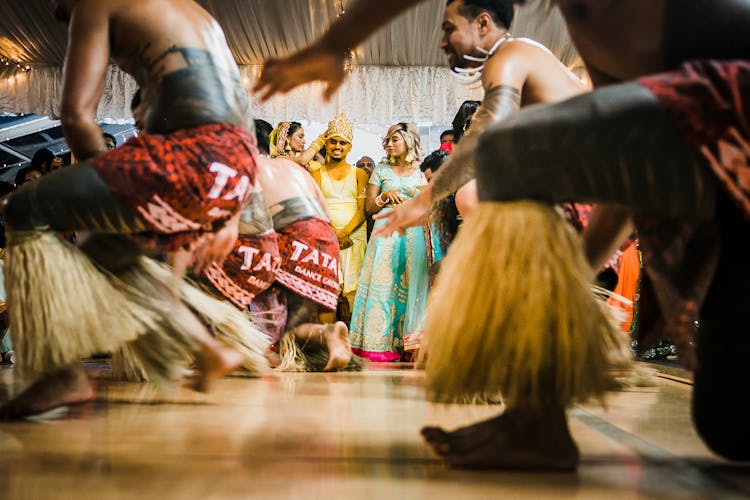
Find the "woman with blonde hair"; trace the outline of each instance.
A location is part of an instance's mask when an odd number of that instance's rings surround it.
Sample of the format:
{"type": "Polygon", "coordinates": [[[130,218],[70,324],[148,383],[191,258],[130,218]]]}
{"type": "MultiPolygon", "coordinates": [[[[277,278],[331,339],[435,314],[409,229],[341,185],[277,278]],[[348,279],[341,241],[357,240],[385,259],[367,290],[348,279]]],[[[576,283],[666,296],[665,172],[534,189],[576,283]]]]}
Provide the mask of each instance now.
{"type": "Polygon", "coordinates": [[[272,158],[283,157],[288,158],[311,172],[320,168],[321,164],[314,159],[317,154],[325,145],[325,140],[324,133],[314,140],[309,148],[305,148],[305,139],[304,130],[301,124],[295,121],[281,121],[269,136],[270,142],[270,153],[272,158]]]}
{"type": "MultiPolygon", "coordinates": [[[[353,308],[350,336],[354,353],[375,361],[397,361],[403,358],[405,352],[419,347],[410,343],[410,338],[417,334],[425,308],[429,283],[425,231],[424,227],[414,227],[407,230],[403,236],[371,239],[367,249],[353,308]]],[[[388,162],[379,164],[371,175],[367,189],[366,209],[369,214],[386,211],[408,199],[415,197],[428,182],[419,167],[422,157],[419,132],[412,124],[400,123],[389,128],[383,143],[388,162]]]]}

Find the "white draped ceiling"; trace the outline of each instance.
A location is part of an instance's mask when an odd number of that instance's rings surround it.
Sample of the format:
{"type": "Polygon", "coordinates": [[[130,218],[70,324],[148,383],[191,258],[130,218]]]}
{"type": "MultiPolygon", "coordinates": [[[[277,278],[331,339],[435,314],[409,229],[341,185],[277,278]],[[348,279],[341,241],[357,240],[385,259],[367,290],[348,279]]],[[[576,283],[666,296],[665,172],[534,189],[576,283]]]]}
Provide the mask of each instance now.
{"type": "MultiPolygon", "coordinates": [[[[452,79],[438,45],[444,0],[427,0],[379,31],[356,51],[356,64],[349,78],[332,102],[323,104],[319,99],[321,86],[312,84],[261,105],[255,101],[255,115],[273,122],[283,119],[325,122],[338,111],[345,111],[355,123],[386,124],[407,120],[416,122],[449,123],[463,99],[480,97],[452,79]]],[[[61,68],[66,42],[65,27],[53,20],[47,0],[0,0],[0,57],[13,61],[6,67],[0,67],[0,112],[45,114],[58,117],[61,85],[61,68]],[[32,68],[27,72],[19,71],[16,65],[32,68]]],[[[201,4],[214,15],[224,29],[231,49],[241,69],[243,84],[249,89],[260,73],[262,61],[269,56],[283,56],[308,44],[320,35],[352,1],[324,0],[201,0],[201,4]]],[[[511,31],[517,36],[529,36],[547,45],[566,64],[574,64],[577,57],[558,12],[539,14],[532,1],[530,6],[521,8],[511,31]]],[[[108,73],[105,91],[98,113],[100,119],[130,119],[129,100],[136,88],[133,80],[114,66],[108,73]]]]}

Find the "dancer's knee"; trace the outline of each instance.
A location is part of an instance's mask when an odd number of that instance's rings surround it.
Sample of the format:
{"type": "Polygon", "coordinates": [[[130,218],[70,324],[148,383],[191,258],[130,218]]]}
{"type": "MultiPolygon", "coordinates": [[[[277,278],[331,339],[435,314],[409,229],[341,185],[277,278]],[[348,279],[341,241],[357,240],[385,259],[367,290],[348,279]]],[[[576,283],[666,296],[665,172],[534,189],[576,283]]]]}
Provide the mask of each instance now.
{"type": "MultiPolygon", "coordinates": [[[[493,126],[480,140],[476,155],[477,192],[480,201],[508,201],[522,199],[534,199],[540,201],[547,201],[543,192],[538,190],[539,182],[535,180],[542,173],[540,167],[547,171],[550,163],[544,159],[546,153],[535,144],[533,129],[536,127],[535,120],[528,120],[524,115],[493,126]]],[[[543,175],[549,175],[545,171],[543,175]]]]}
{"type": "Polygon", "coordinates": [[[80,245],[82,251],[88,255],[92,260],[102,267],[110,272],[118,275],[132,268],[138,261],[143,254],[142,250],[134,240],[126,235],[106,234],[93,234],[80,245]]]}
{"type": "Polygon", "coordinates": [[[728,460],[741,461],[750,461],[750,435],[747,431],[747,423],[750,419],[750,413],[741,395],[731,394],[717,387],[716,391],[721,392],[726,404],[716,404],[717,398],[703,398],[698,394],[694,394],[692,406],[693,421],[697,432],[708,448],[718,455],[728,460]],[[735,400],[738,404],[729,404],[735,400]]]}

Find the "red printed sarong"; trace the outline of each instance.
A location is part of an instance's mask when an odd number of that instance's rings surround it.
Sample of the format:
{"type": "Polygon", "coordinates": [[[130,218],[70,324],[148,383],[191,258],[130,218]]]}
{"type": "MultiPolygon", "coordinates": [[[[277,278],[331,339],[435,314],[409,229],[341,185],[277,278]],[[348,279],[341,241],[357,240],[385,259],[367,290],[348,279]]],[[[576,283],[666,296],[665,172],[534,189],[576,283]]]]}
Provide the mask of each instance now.
{"type": "Polygon", "coordinates": [[[698,61],[685,64],[676,71],[641,78],[637,81],[649,90],[668,114],[688,146],[700,156],[748,217],[750,217],[750,123],[750,61],[698,61]]]}
{"type": "Polygon", "coordinates": [[[268,289],[273,283],[281,261],[278,245],[278,234],[272,230],[262,234],[252,235],[240,235],[233,250],[225,260],[223,267],[219,267],[216,263],[212,263],[205,271],[205,276],[212,285],[226,298],[242,310],[246,309],[253,301],[257,295],[268,289]]]}
{"type": "MultiPolygon", "coordinates": [[[[640,78],[638,82],[651,92],[675,125],[686,144],[716,176],[722,188],[733,201],[737,210],[750,222],[750,110],[750,61],[697,61],[684,64],[679,70],[640,78]]],[[[721,239],[723,221],[718,214],[716,220],[699,222],[656,218],[637,215],[636,219],[646,272],[641,285],[639,317],[639,347],[642,351],[668,335],[679,349],[681,362],[691,368],[695,363],[693,347],[695,326],[703,304],[714,279],[720,253],[721,239]]]]}
{"type": "Polygon", "coordinates": [[[278,282],[293,292],[315,302],[324,308],[332,311],[336,309],[339,290],[339,247],[336,235],[330,223],[316,218],[310,218],[297,221],[279,230],[279,248],[282,260],[281,268],[278,270],[276,278],[278,282]]]}
{"type": "Polygon", "coordinates": [[[220,229],[245,203],[256,182],[255,138],[244,128],[228,124],[208,124],[192,128],[180,130],[168,135],[146,134],[130,140],[120,147],[94,158],[91,162],[116,197],[130,210],[142,219],[168,251],[188,246],[199,238],[202,233],[220,229]]]}

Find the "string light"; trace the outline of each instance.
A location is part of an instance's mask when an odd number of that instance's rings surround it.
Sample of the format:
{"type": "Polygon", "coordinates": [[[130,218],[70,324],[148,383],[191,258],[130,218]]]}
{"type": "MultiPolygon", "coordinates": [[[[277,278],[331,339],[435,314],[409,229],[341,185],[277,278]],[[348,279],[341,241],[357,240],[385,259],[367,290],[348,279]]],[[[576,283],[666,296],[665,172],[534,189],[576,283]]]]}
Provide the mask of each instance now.
{"type": "MultiPolygon", "coordinates": [[[[356,68],[356,53],[354,49],[348,48],[345,53],[344,71],[348,73],[353,73],[356,68]]],[[[336,17],[338,19],[342,18],[345,14],[344,0],[338,0],[338,7],[336,17]]]]}
{"type": "Polygon", "coordinates": [[[31,66],[24,63],[18,58],[7,57],[5,56],[0,56],[0,71],[4,72],[8,72],[12,71],[14,73],[13,77],[19,73],[27,73],[32,70],[31,66]]]}

